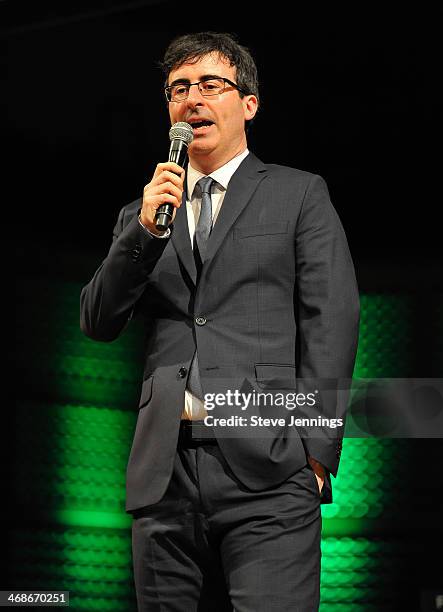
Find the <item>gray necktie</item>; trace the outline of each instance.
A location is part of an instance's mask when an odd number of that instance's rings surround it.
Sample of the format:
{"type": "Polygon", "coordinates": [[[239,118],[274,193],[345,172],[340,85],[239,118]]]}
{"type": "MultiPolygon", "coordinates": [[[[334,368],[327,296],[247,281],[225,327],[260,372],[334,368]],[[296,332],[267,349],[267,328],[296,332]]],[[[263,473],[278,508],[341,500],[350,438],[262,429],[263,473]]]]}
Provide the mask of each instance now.
{"type": "Polygon", "coordinates": [[[197,244],[201,260],[201,262],[204,262],[206,251],[207,243],[212,227],[212,207],[211,192],[212,186],[215,181],[210,177],[202,177],[197,183],[202,193],[200,214],[195,233],[195,240],[197,244]]]}
{"type": "MultiPolygon", "coordinates": [[[[194,253],[199,276],[201,266],[205,259],[207,243],[212,227],[212,207],[211,192],[212,186],[215,181],[210,177],[204,177],[199,180],[197,184],[200,188],[202,194],[200,215],[195,232],[194,241],[194,253]]],[[[187,384],[187,388],[193,395],[202,400],[203,394],[200,379],[197,350],[196,350],[192,361],[187,384]]]]}

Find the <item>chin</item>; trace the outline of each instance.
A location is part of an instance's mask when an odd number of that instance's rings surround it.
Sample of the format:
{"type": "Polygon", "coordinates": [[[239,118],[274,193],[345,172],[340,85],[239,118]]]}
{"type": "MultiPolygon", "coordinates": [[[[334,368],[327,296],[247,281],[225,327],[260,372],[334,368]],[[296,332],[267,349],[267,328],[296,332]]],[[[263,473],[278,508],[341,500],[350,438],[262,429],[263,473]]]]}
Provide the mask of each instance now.
{"type": "Polygon", "coordinates": [[[192,144],[189,148],[189,154],[192,156],[207,155],[213,151],[215,147],[208,142],[204,142],[202,138],[202,142],[197,142],[194,140],[192,144]]]}

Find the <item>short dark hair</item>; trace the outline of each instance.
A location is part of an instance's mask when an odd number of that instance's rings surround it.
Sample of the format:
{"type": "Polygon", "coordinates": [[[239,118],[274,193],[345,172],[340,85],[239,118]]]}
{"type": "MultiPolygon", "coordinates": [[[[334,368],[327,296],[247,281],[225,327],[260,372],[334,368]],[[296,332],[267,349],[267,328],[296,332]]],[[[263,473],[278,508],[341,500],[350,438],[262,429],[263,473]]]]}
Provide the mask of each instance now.
{"type": "MultiPolygon", "coordinates": [[[[239,44],[234,34],[213,32],[210,31],[183,35],[176,38],[169,45],[160,66],[165,76],[165,86],[169,85],[167,80],[171,71],[188,62],[197,62],[203,56],[214,53],[226,58],[236,69],[236,82],[243,91],[255,95],[259,101],[259,91],[257,67],[249,49],[239,44]]],[[[244,93],[238,92],[242,98],[244,93]]]]}

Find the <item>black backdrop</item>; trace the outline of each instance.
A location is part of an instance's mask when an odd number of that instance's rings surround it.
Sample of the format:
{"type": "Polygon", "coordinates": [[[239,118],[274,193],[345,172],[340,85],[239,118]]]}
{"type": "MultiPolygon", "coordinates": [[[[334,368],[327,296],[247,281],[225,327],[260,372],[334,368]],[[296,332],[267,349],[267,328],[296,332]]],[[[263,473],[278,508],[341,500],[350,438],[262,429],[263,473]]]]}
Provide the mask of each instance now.
{"type": "Polygon", "coordinates": [[[15,159],[9,202],[13,202],[14,222],[20,224],[21,244],[30,242],[53,249],[69,246],[101,252],[107,246],[118,208],[138,196],[152,173],[155,163],[166,158],[168,145],[168,120],[162,95],[162,77],[156,65],[171,37],[189,30],[211,29],[233,31],[256,55],[262,86],[262,107],[250,136],[250,146],[264,162],[287,164],[320,174],[328,181],[334,203],[344,223],[356,263],[367,261],[404,267],[421,261],[426,269],[440,253],[439,213],[437,120],[439,107],[437,42],[433,36],[433,14],[392,14],[374,9],[359,14],[295,8],[295,13],[287,13],[279,3],[267,9],[250,8],[256,23],[229,4],[206,7],[134,2],[74,2],[52,8],[47,2],[23,10],[18,3],[10,8],[4,38],[8,46],[8,75],[3,102],[8,104],[8,156],[15,159]]]}

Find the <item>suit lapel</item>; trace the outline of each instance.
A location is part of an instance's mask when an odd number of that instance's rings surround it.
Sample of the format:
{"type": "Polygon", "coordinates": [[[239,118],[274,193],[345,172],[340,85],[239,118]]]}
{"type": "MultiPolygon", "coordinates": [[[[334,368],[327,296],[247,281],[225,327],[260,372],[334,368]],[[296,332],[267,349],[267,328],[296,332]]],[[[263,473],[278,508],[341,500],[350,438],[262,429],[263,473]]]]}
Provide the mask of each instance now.
{"type": "Polygon", "coordinates": [[[241,164],[230,180],[217,220],[213,227],[207,246],[207,252],[203,267],[203,273],[207,270],[230,229],[238,217],[250,200],[260,183],[266,175],[266,166],[252,154],[250,153],[241,164]]]}
{"type": "Polygon", "coordinates": [[[186,194],[186,190],[184,190],[182,200],[182,205],[178,208],[174,222],[174,227],[171,238],[178,256],[185,269],[195,285],[196,285],[197,275],[196,267],[191,244],[187,217],[186,194]]]}
{"type": "MultiPolygon", "coordinates": [[[[259,184],[266,175],[266,166],[250,152],[230,180],[219,214],[208,241],[206,257],[203,265],[202,276],[206,271],[230,229],[253,195],[259,184]]],[[[186,191],[184,191],[181,207],[177,211],[174,223],[174,229],[171,237],[174,247],[181,262],[195,286],[197,282],[197,272],[190,239],[187,216],[186,197],[186,191]]]]}

